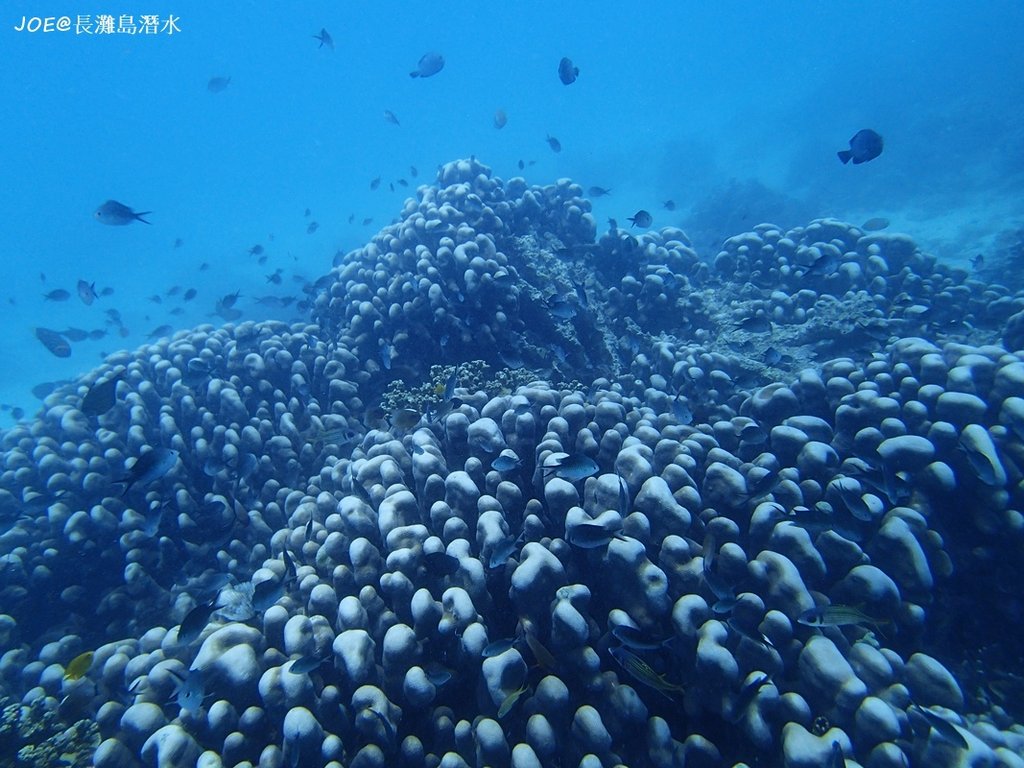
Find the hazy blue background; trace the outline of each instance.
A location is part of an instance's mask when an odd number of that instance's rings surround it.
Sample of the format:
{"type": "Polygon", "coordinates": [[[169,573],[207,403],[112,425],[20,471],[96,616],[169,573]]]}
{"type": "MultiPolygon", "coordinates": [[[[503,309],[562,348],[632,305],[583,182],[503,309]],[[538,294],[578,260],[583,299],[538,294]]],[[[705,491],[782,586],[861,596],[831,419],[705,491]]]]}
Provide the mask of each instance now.
{"type": "Polygon", "coordinates": [[[31,385],[89,371],[104,352],[137,347],[156,326],[224,322],[209,315],[218,296],[241,289],[244,318],[294,316],[253,306],[251,296],[300,292],[294,271],[313,279],[330,268],[335,251],[355,248],[399,213],[403,200],[443,162],[475,154],[505,179],[518,174],[517,160],[536,161],[523,175],[539,185],[564,177],[614,190],[594,206],[599,222],[647,208],[659,224],[689,227],[701,255],[713,255],[718,241],[767,219],[789,227],[823,214],[859,221],[880,214],[941,258],[957,262],[985,249],[999,232],[1021,226],[1024,173],[1024,3],[998,2],[663,2],[638,10],[621,2],[317,2],[290,4],[263,2],[5,2],[0,13],[0,149],[3,261],[0,401],[36,410],[31,385]],[[145,37],[15,33],[23,14],[144,13],[179,16],[180,34],[145,37]],[[78,343],[68,360],[56,359],[33,337],[33,327],[101,329],[109,307],[119,309],[132,335],[78,343]],[[842,166],[834,155],[861,128],[873,127],[887,140],[883,156],[863,166],[842,166]],[[104,227],[91,214],[108,197],[152,214],[152,226],[104,227]],[[445,70],[426,80],[408,77],[424,51],[443,53],[445,70]],[[175,285],[200,289],[181,317],[167,314],[181,299],[147,300],[175,285]],[[74,293],[79,277],[116,290],[87,308],[74,293]],[[577,83],[564,87],[555,73],[562,55],[581,68],[577,83]],[[40,294],[62,286],[73,294],[65,304],[44,303],[40,294]],[[262,267],[246,251],[257,242],[265,246],[270,260],[262,267]],[[232,77],[224,93],[207,92],[211,76],[232,77]],[[312,36],[325,26],[336,49],[319,48],[312,36]],[[555,155],[544,142],[547,133],[560,138],[564,151],[555,155]],[[267,284],[264,275],[284,267],[284,285],[267,284]],[[491,124],[497,107],[509,114],[504,131],[491,124]],[[321,228],[307,235],[306,207],[321,228]],[[401,128],[384,121],[385,108],[399,116],[401,128]],[[679,207],[673,214],[660,207],[670,197],[679,207]],[[387,190],[400,177],[413,186],[387,190]]]}

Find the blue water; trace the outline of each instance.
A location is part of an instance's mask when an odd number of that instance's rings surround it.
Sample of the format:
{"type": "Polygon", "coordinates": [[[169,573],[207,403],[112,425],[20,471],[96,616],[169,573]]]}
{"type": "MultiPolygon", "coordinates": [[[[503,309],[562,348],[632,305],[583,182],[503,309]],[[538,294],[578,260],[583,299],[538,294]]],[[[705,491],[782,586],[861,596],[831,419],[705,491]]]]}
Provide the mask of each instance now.
{"type": "Polygon", "coordinates": [[[880,215],[945,261],[964,262],[1022,223],[1024,130],[1023,5],[1017,2],[703,3],[659,3],[634,11],[621,2],[304,3],[294,10],[272,3],[86,3],[6,2],[0,14],[0,158],[4,253],[1,402],[35,412],[32,385],[85,373],[107,353],[138,346],[160,325],[186,328],[223,319],[211,316],[217,297],[240,290],[243,319],[301,317],[301,312],[255,306],[253,296],[301,295],[299,278],[314,279],[329,269],[335,253],[357,247],[397,214],[417,183],[431,183],[437,164],[473,154],[508,179],[523,159],[531,184],[567,178],[612,189],[612,195],[595,201],[595,216],[624,219],[642,207],[655,213],[655,224],[689,227],[701,256],[713,256],[721,239],[768,220],[790,227],[824,214],[858,221],[880,215]],[[177,34],[96,36],[15,32],[24,15],[128,14],[154,11],[177,18],[177,34]],[[112,330],[106,338],[74,344],[70,359],[54,358],[32,334],[35,326],[112,330]],[[864,126],[878,130],[887,141],[881,158],[860,166],[842,166],[834,155],[864,126]],[[151,226],[104,227],[91,214],[107,198],[150,212],[151,226]],[[446,56],[445,70],[428,80],[408,77],[422,54],[433,49],[446,56]],[[86,307],[74,293],[79,278],[115,291],[86,307]],[[562,55],[580,67],[579,80],[565,87],[555,74],[562,55]],[[164,295],[173,286],[199,289],[191,305],[164,295]],[[72,292],[68,302],[45,303],[40,295],[59,287],[72,292]],[[120,310],[128,336],[105,324],[109,308],[120,310]],[[333,37],[336,49],[320,48],[313,37],[323,26],[333,37]],[[213,76],[232,78],[221,94],[206,90],[213,76]],[[255,243],[267,248],[265,266],[247,252],[255,243]],[[491,122],[498,107],[509,115],[500,132],[491,122]],[[281,287],[267,283],[265,276],[283,268],[281,287]],[[544,140],[550,133],[564,148],[555,155],[544,140]],[[394,112],[402,126],[385,122],[384,109],[394,112]],[[668,198],[679,206],[671,214],[660,206],[668,198]]]}

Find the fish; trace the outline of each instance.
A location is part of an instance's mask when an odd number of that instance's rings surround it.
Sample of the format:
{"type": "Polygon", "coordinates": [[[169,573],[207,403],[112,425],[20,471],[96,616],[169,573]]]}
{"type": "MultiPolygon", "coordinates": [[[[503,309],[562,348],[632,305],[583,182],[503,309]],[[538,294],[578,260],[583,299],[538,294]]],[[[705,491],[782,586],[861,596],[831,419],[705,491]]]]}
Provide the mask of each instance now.
{"type": "Polygon", "coordinates": [[[213,601],[195,606],[183,619],[179,626],[177,636],[179,641],[187,645],[199,637],[202,631],[207,625],[210,617],[216,606],[216,597],[213,601]]]}
{"type": "Polygon", "coordinates": [[[426,675],[432,684],[438,687],[443,686],[453,678],[453,671],[436,662],[428,662],[424,669],[426,675]]]}
{"type": "Polygon", "coordinates": [[[985,258],[983,254],[977,254],[970,259],[971,266],[975,271],[980,270],[984,266],[985,262],[985,258]]]}
{"type": "Polygon", "coordinates": [[[157,446],[138,457],[130,468],[126,468],[127,474],[115,483],[125,483],[125,488],[121,495],[126,495],[131,488],[137,484],[146,485],[165,476],[177,462],[179,456],[178,452],[172,449],[157,446]]]}
{"type": "Polygon", "coordinates": [[[884,142],[882,136],[871,129],[861,129],[849,141],[850,149],[837,152],[838,157],[844,165],[852,161],[854,165],[864,163],[878,157],[882,153],[884,142]]]}
{"type": "Polygon", "coordinates": [[[197,294],[197,289],[193,288],[189,288],[183,293],[182,300],[186,302],[193,300],[197,294]]]}
{"type": "Polygon", "coordinates": [[[38,326],[34,331],[37,338],[55,357],[64,358],[70,357],[71,353],[71,348],[67,340],[56,331],[38,326]]]}
{"type": "Polygon", "coordinates": [[[648,211],[641,209],[633,216],[626,219],[631,222],[631,227],[639,227],[646,228],[651,226],[653,222],[653,217],[648,211]]]}
{"type": "Polygon", "coordinates": [[[199,711],[206,696],[205,688],[202,678],[202,672],[198,669],[190,669],[186,677],[182,678],[174,671],[169,672],[177,681],[175,693],[175,700],[182,711],[194,714],[199,711]]]}
{"type": "Polygon", "coordinates": [[[385,109],[383,113],[385,120],[390,123],[400,127],[400,123],[397,117],[392,111],[385,109]]]}
{"type": "Polygon", "coordinates": [[[687,402],[680,394],[676,394],[672,401],[672,412],[679,424],[685,426],[691,424],[694,419],[694,415],[687,402]]]}
{"type": "Polygon", "coordinates": [[[373,218],[371,217],[367,217],[363,219],[362,219],[361,223],[363,226],[367,226],[373,223],[373,218]]]}
{"type": "Polygon", "coordinates": [[[871,617],[852,605],[833,604],[826,606],[820,606],[803,611],[797,618],[797,622],[802,625],[820,628],[824,627],[857,626],[868,625],[876,628],[880,625],[890,623],[889,619],[871,617]]]}
{"type": "Polygon", "coordinates": [[[256,584],[253,590],[252,601],[253,608],[262,613],[275,604],[284,594],[284,583],[273,578],[269,578],[256,584]]]}
{"type": "Polygon", "coordinates": [[[672,211],[676,210],[676,203],[670,199],[663,202],[662,206],[665,210],[672,211]]]}
{"type": "Polygon", "coordinates": [[[314,523],[312,515],[305,525],[304,534],[304,541],[308,542],[313,539],[313,527],[314,523]]]}
{"type": "Polygon", "coordinates": [[[240,291],[237,291],[233,294],[228,294],[222,297],[218,302],[221,307],[230,308],[234,306],[237,301],[241,296],[240,291]]]}
{"type": "Polygon", "coordinates": [[[553,152],[557,153],[561,152],[562,147],[560,142],[557,138],[550,135],[546,135],[546,140],[549,146],[553,152]]]}
{"type": "Polygon", "coordinates": [[[112,408],[116,400],[116,385],[125,375],[125,371],[123,370],[101,381],[95,382],[89,389],[83,398],[79,409],[88,416],[98,417],[104,414],[112,408]]]}
{"type": "Polygon", "coordinates": [[[611,190],[598,186],[591,186],[588,190],[588,194],[592,197],[600,197],[607,196],[611,194],[611,190]]]}
{"type": "Polygon", "coordinates": [[[325,28],[322,28],[319,33],[312,36],[315,39],[319,40],[320,42],[318,49],[323,47],[326,45],[330,50],[334,51],[334,43],[332,37],[325,28]]]}
{"type": "Polygon", "coordinates": [[[558,662],[552,654],[541,642],[536,636],[532,623],[528,620],[520,620],[520,626],[522,630],[522,635],[535,659],[541,666],[554,671],[558,667],[558,662]]]}
{"type": "Polygon", "coordinates": [[[410,175],[414,178],[418,176],[418,171],[416,167],[414,166],[410,166],[410,175]]]}
{"type": "Polygon", "coordinates": [[[944,741],[965,750],[969,749],[970,745],[957,726],[931,709],[913,703],[910,708],[923,717],[931,730],[935,731],[944,741]]]}
{"type": "Polygon", "coordinates": [[[58,333],[63,336],[68,340],[72,342],[78,342],[83,341],[90,337],[90,332],[78,328],[70,327],[58,333]]]}
{"type": "Polygon", "coordinates": [[[290,663],[287,668],[288,672],[296,675],[307,674],[316,670],[321,667],[326,660],[326,658],[317,654],[307,654],[295,660],[290,663]]]}
{"type": "Polygon", "coordinates": [[[79,680],[87,674],[91,667],[94,659],[94,651],[87,651],[80,654],[70,661],[65,669],[63,679],[71,681],[79,680]]]}
{"type": "Polygon", "coordinates": [[[685,690],[683,686],[669,682],[663,676],[658,674],[641,658],[623,646],[614,646],[609,648],[609,652],[619,665],[637,681],[656,690],[673,702],[672,693],[683,693],[685,690]]]}
{"type": "Polygon", "coordinates": [[[375,177],[370,183],[369,187],[371,191],[378,189],[380,185],[381,181],[381,177],[375,177]]]}
{"type": "Polygon", "coordinates": [[[741,719],[744,712],[756,696],[761,687],[771,682],[769,674],[761,674],[751,681],[743,685],[732,705],[730,721],[735,724],[741,719]]]}
{"type": "Polygon", "coordinates": [[[102,224],[121,226],[130,224],[137,220],[147,224],[152,224],[142,217],[148,215],[153,211],[136,212],[128,206],[114,200],[107,200],[94,211],[94,218],[102,224]]]}
{"type": "Polygon", "coordinates": [[[558,67],[558,72],[559,78],[564,85],[569,85],[575,82],[579,74],[579,68],[575,66],[569,58],[563,57],[560,61],[558,67]]]}
{"type": "Polygon", "coordinates": [[[506,696],[499,708],[497,714],[498,719],[503,719],[515,706],[519,700],[529,689],[528,684],[524,683],[521,687],[510,693],[506,696]]]}
{"type": "Polygon", "coordinates": [[[319,226],[318,222],[312,220],[307,226],[306,230],[307,234],[314,234],[318,230],[319,226]]]}
{"type": "Polygon", "coordinates": [[[625,518],[629,512],[630,500],[628,487],[624,479],[620,476],[618,476],[619,493],[618,494],[618,510],[621,517],[625,518]]]}
{"type": "Polygon", "coordinates": [[[580,523],[568,530],[566,537],[571,544],[582,549],[594,549],[607,546],[613,538],[624,538],[619,530],[611,530],[597,523],[580,523]]]}
{"type": "Polygon", "coordinates": [[[556,458],[548,457],[543,466],[545,476],[550,473],[562,479],[575,482],[595,474],[599,468],[596,462],[584,454],[578,453],[574,454],[561,454],[563,458],[556,458]]]}
{"type": "Polygon", "coordinates": [[[458,559],[442,551],[438,551],[425,554],[423,560],[428,572],[436,576],[449,576],[454,574],[459,570],[460,564],[458,559]]]}
{"type": "Polygon", "coordinates": [[[505,539],[497,546],[493,549],[488,562],[488,568],[493,569],[502,566],[515,551],[518,547],[525,536],[525,529],[514,539],[510,536],[505,539]]]}
{"type": "Polygon", "coordinates": [[[168,324],[164,324],[155,328],[149,333],[147,337],[149,340],[153,340],[168,336],[173,331],[173,327],[168,324]]]}
{"type": "Polygon", "coordinates": [[[841,259],[835,253],[827,252],[817,258],[812,264],[805,268],[805,271],[800,275],[803,277],[810,275],[830,275],[834,273],[839,266],[841,259]]]}
{"type": "Polygon", "coordinates": [[[95,283],[90,283],[80,278],[77,283],[77,292],[80,299],[87,306],[91,305],[97,297],[95,286],[95,283]]]}
{"type": "Polygon", "coordinates": [[[516,642],[516,638],[503,638],[489,643],[484,648],[482,652],[483,658],[491,658],[500,655],[513,647],[516,642]]]}
{"type": "Polygon", "coordinates": [[[99,296],[106,297],[114,294],[114,288],[107,286],[102,289],[99,293],[99,296]]]}
{"type": "Polygon", "coordinates": [[[509,472],[514,471],[522,467],[523,463],[522,459],[517,456],[508,454],[504,452],[491,461],[491,468],[499,472],[509,472]]]}
{"type": "Polygon", "coordinates": [[[675,638],[672,636],[662,639],[651,638],[639,629],[633,626],[626,624],[619,624],[612,629],[611,634],[625,646],[638,650],[655,650],[664,646],[671,642],[675,638]]]}
{"type": "Polygon", "coordinates": [[[66,301],[70,296],[69,290],[61,289],[55,289],[43,294],[43,300],[61,302],[66,301]]]}
{"type": "Polygon", "coordinates": [[[576,309],[567,301],[560,299],[553,299],[546,302],[549,311],[552,316],[561,320],[569,320],[576,316],[576,309]]]}
{"type": "Polygon", "coordinates": [[[442,70],[445,64],[445,59],[441,54],[434,52],[428,52],[421,57],[417,65],[417,68],[409,73],[410,78],[425,78],[433,76],[442,70]]]}
{"type": "Polygon", "coordinates": [[[499,108],[495,112],[493,118],[493,124],[496,129],[503,129],[507,123],[507,115],[505,111],[499,108]]]}
{"type": "Polygon", "coordinates": [[[231,77],[215,76],[210,78],[207,84],[207,89],[209,92],[214,94],[223,92],[227,88],[231,81],[231,77]]]}
{"type": "Polygon", "coordinates": [[[885,229],[890,225],[890,221],[886,218],[882,217],[873,217],[864,222],[861,226],[861,229],[868,231],[880,231],[885,229]]]}
{"type": "Polygon", "coordinates": [[[771,640],[762,632],[756,628],[753,631],[747,628],[734,617],[730,617],[726,622],[728,627],[742,637],[767,648],[775,649],[775,647],[771,640]]]}
{"type": "Polygon", "coordinates": [[[422,418],[422,414],[417,410],[409,408],[402,408],[394,411],[389,415],[388,420],[391,426],[401,429],[411,429],[418,425],[422,418]]]}

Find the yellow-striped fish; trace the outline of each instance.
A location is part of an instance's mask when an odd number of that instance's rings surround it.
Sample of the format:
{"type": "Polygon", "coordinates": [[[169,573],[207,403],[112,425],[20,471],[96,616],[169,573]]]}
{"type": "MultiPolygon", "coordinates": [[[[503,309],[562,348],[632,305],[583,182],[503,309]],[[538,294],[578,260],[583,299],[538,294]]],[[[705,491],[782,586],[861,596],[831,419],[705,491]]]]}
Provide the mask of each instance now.
{"type": "Polygon", "coordinates": [[[519,689],[510,693],[506,696],[498,710],[497,716],[500,720],[510,712],[521,697],[525,693],[529,690],[528,686],[525,682],[519,689]]]}
{"type": "Polygon", "coordinates": [[[683,693],[685,689],[680,685],[669,682],[663,676],[658,674],[644,661],[626,648],[621,646],[616,646],[609,649],[609,651],[623,669],[638,681],[658,691],[673,701],[671,693],[683,693]]]}
{"type": "Polygon", "coordinates": [[[532,623],[528,620],[521,620],[522,633],[531,651],[539,665],[551,670],[555,670],[557,666],[557,661],[551,653],[540,641],[535,635],[532,623]]]}
{"type": "Polygon", "coordinates": [[[858,625],[867,625],[877,627],[882,624],[888,624],[890,620],[868,616],[856,607],[842,604],[833,604],[826,606],[820,606],[805,611],[797,618],[797,622],[806,626],[819,627],[832,627],[858,625]]]}
{"type": "Polygon", "coordinates": [[[90,670],[94,657],[94,651],[88,651],[78,655],[67,665],[64,675],[64,679],[73,681],[81,679],[90,670]]]}

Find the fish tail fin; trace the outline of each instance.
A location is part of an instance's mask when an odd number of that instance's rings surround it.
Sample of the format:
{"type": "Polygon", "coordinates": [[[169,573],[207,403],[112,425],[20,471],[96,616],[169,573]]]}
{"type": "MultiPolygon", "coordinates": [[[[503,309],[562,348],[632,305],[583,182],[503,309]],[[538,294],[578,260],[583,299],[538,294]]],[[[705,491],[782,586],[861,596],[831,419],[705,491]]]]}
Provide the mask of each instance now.
{"type": "Polygon", "coordinates": [[[152,223],[142,217],[152,213],[152,211],[147,211],[143,212],[133,212],[133,218],[147,224],[151,224],[152,223]]]}
{"type": "Polygon", "coordinates": [[[852,152],[848,150],[838,151],[837,154],[838,157],[844,165],[848,163],[852,158],[852,152]]]}

